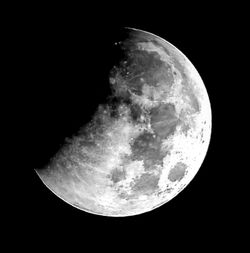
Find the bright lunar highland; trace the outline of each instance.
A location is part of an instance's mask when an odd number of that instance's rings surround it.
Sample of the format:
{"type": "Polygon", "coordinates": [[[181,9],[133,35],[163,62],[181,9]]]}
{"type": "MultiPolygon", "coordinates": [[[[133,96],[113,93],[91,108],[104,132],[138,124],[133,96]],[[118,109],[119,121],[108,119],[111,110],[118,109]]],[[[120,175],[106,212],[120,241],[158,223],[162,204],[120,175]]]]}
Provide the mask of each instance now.
{"type": "Polygon", "coordinates": [[[107,72],[112,93],[107,103],[99,105],[91,121],[85,126],[81,126],[81,131],[75,136],[62,148],[45,169],[36,171],[43,183],[55,194],[67,203],[82,210],[93,214],[107,216],[131,216],[141,214],[154,209],[168,202],[187,186],[194,177],[203,163],[209,145],[211,132],[211,109],[208,94],[200,75],[186,56],[174,46],[165,40],[151,33],[135,29],[125,28],[124,32],[125,36],[123,40],[119,40],[113,45],[122,52],[120,61],[107,72]]]}

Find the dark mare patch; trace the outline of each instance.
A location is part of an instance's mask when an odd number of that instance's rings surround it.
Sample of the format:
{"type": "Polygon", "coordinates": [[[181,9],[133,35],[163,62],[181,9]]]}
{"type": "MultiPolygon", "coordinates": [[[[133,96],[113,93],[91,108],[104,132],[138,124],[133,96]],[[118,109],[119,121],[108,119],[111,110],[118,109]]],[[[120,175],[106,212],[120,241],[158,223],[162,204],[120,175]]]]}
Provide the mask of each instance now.
{"type": "Polygon", "coordinates": [[[184,177],[187,166],[187,165],[181,162],[178,162],[170,171],[168,176],[169,180],[173,182],[175,181],[179,181],[184,177]]]}
{"type": "Polygon", "coordinates": [[[163,159],[167,154],[167,152],[163,152],[161,149],[161,143],[162,145],[161,139],[156,136],[155,137],[152,133],[144,132],[144,133],[137,137],[131,145],[131,149],[132,153],[130,157],[131,160],[143,160],[144,164],[145,171],[155,169],[155,166],[158,165],[162,166],[163,164],[163,159]]]}
{"type": "Polygon", "coordinates": [[[153,130],[162,138],[167,138],[175,133],[176,127],[180,124],[180,120],[177,118],[174,104],[168,103],[169,104],[164,104],[160,105],[157,107],[152,109],[150,113],[151,117],[151,125],[153,130]]]}
{"type": "Polygon", "coordinates": [[[117,168],[111,171],[110,179],[115,183],[119,182],[120,181],[125,179],[126,177],[126,175],[125,170],[121,169],[117,169],[117,168]]]}
{"type": "Polygon", "coordinates": [[[161,82],[163,82],[170,86],[173,84],[174,79],[172,71],[171,66],[166,64],[162,59],[161,61],[161,56],[156,52],[149,52],[145,50],[134,48],[127,51],[126,56],[120,63],[118,67],[114,67],[110,74],[113,86],[113,88],[118,90],[118,94],[121,93],[123,94],[126,89],[139,96],[143,94],[142,89],[145,83],[150,86],[156,87],[161,82]]]}
{"type": "Polygon", "coordinates": [[[153,174],[147,173],[143,173],[137,180],[136,178],[132,186],[133,187],[131,187],[134,192],[147,193],[151,193],[156,190],[158,189],[159,176],[153,174]]]}

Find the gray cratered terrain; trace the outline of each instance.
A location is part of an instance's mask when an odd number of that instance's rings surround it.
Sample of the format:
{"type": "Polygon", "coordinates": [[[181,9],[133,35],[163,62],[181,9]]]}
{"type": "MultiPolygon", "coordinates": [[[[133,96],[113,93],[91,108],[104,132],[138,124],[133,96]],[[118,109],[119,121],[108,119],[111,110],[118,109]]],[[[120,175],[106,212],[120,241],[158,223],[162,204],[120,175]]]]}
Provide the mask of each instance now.
{"type": "Polygon", "coordinates": [[[72,138],[58,153],[46,169],[37,172],[44,184],[59,197],[68,203],[82,210],[95,214],[109,216],[129,216],[147,212],[167,202],[179,193],[193,178],[199,169],[205,157],[210,140],[211,128],[211,112],[209,99],[204,84],[197,71],[185,55],[172,45],[159,37],[150,33],[133,29],[126,29],[127,37],[122,41],[117,41],[116,46],[123,50],[124,56],[117,65],[110,70],[110,83],[113,93],[108,104],[100,105],[91,122],[82,128],[79,134],[72,138]]]}

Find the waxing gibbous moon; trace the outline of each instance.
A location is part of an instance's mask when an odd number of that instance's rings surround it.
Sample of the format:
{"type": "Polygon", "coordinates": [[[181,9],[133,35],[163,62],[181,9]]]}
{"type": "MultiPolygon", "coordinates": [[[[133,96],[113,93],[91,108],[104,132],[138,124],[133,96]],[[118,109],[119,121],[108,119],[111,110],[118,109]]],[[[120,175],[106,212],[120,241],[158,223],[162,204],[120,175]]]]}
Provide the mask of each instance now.
{"type": "MultiPolygon", "coordinates": [[[[189,59],[179,50],[165,39],[151,33],[137,29],[125,28],[113,46],[117,50],[122,52],[118,63],[112,67],[108,74],[112,92],[108,103],[99,105],[90,123],[80,127],[85,130],[77,135],[59,151],[57,155],[45,169],[36,171],[43,183],[55,194],[67,203],[86,212],[98,215],[119,217],[136,215],[148,212],[168,202],[187,186],[194,177],[202,165],[208,149],[211,133],[211,107],[207,91],[200,75],[189,59]]],[[[116,53],[111,52],[110,58],[116,53]]]]}

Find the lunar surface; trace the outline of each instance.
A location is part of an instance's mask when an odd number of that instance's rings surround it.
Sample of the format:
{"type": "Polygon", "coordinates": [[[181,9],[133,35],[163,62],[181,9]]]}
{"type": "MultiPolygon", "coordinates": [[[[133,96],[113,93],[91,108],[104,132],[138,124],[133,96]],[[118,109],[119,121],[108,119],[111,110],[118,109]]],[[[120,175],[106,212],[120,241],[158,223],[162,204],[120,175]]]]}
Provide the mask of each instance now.
{"type": "Polygon", "coordinates": [[[141,30],[124,28],[125,39],[114,44],[122,52],[122,56],[118,63],[110,69],[108,75],[112,93],[108,103],[99,105],[91,121],[81,128],[78,135],[74,136],[62,148],[45,169],[36,171],[43,183],[55,194],[67,203],[86,212],[106,216],[130,216],[144,213],[154,209],[168,202],[187,186],[197,173],[203,162],[209,145],[211,132],[211,109],[208,95],[202,79],[193,65],[182,52],[165,40],[153,34],[141,30]]]}

